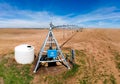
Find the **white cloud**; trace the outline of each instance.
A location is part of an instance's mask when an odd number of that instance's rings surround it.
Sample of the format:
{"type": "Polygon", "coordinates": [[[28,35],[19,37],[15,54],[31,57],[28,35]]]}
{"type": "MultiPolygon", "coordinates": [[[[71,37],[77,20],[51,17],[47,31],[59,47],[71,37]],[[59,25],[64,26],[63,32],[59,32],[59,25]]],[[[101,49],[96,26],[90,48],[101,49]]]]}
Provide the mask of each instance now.
{"type": "Polygon", "coordinates": [[[118,27],[120,27],[120,9],[119,9],[115,7],[101,8],[88,13],[88,14],[81,15],[77,15],[73,17],[69,17],[74,14],[69,14],[64,16],[60,16],[52,14],[51,12],[43,11],[38,11],[24,10],[20,10],[16,8],[18,7],[14,7],[6,3],[3,4],[0,4],[0,28],[6,27],[15,28],[13,27],[18,28],[22,28],[27,27],[25,28],[30,28],[34,27],[34,28],[38,27],[36,28],[43,27],[49,27],[49,23],[52,21],[55,25],[70,24],[74,24],[87,27],[115,27],[113,26],[118,27]],[[117,11],[119,12],[116,12],[117,11]]]}
{"type": "Polygon", "coordinates": [[[12,7],[9,5],[5,3],[6,4],[0,4],[0,12],[1,10],[0,19],[0,28],[6,27],[4,28],[8,27],[13,28],[11,27],[20,28],[18,27],[22,28],[20,27],[24,28],[22,27],[28,28],[26,27],[30,28],[33,27],[37,28],[42,27],[49,27],[49,24],[51,21],[55,23],[56,24],[64,24],[68,22],[64,19],[64,16],[61,16],[53,15],[51,18],[50,14],[52,14],[46,11],[39,11],[35,12],[37,11],[23,10],[19,10],[16,8],[12,7]]]}
{"type": "Polygon", "coordinates": [[[91,12],[87,14],[76,16],[77,17],[73,19],[79,18],[78,19],[77,21],[79,22],[83,22],[86,21],[84,22],[88,21],[99,20],[111,19],[109,20],[113,19],[117,19],[120,18],[120,12],[113,12],[118,9],[114,8],[116,7],[112,7],[108,8],[101,8],[97,10],[91,12]],[[114,10],[113,11],[113,9],[114,9],[114,10]],[[111,10],[111,11],[110,12],[110,10],[111,10]]]}

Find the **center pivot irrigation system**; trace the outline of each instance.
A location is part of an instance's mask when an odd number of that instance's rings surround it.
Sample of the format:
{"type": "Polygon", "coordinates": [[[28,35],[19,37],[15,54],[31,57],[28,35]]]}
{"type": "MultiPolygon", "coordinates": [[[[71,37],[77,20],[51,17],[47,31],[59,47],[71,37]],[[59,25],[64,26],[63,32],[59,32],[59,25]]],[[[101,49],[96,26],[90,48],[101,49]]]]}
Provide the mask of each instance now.
{"type": "Polygon", "coordinates": [[[47,63],[45,62],[49,63],[54,62],[59,62],[66,66],[69,70],[70,68],[70,67],[67,62],[65,58],[63,52],[62,54],[62,50],[61,50],[55,37],[52,30],[55,28],[60,28],[65,27],[63,28],[69,27],[67,28],[71,27],[69,28],[77,27],[74,25],[64,25],[54,26],[52,23],[51,21],[49,31],[47,36],[43,44],[39,53],[39,55],[37,63],[33,72],[36,73],[39,67],[42,63],[47,63]]]}

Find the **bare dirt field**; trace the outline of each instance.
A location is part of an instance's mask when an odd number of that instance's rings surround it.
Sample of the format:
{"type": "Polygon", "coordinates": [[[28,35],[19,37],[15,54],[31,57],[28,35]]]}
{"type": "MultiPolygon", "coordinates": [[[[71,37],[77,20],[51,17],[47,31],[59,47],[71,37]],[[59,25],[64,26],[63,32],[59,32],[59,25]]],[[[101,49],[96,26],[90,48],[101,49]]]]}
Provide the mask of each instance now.
{"type": "MultiPolygon", "coordinates": [[[[67,49],[72,49],[76,50],[76,59],[75,57],[76,64],[80,66],[76,72],[75,75],[69,78],[65,78],[65,80],[60,77],[57,76],[58,80],[57,78],[56,80],[58,84],[61,80],[63,84],[67,83],[68,84],[120,84],[120,29],[83,29],[83,31],[82,32],[78,31],[68,30],[63,30],[57,29],[53,31],[57,40],[58,40],[59,45],[62,45],[63,43],[64,42],[74,34],[74,35],[62,48],[64,52],[67,49]],[[64,35],[63,37],[63,33],[64,31],[64,35]]],[[[35,54],[37,55],[41,47],[42,43],[43,43],[48,32],[48,30],[46,29],[0,29],[0,57],[7,55],[5,54],[13,53],[14,51],[15,46],[19,45],[20,44],[29,44],[34,46],[35,48],[35,54]]],[[[40,80],[39,75],[35,75],[32,81],[33,84],[39,84],[43,83],[48,84],[49,77],[47,77],[46,81],[42,81],[42,78],[40,80]],[[40,82],[41,80],[41,83],[38,82],[40,82]]],[[[45,77],[43,78],[44,80],[45,78],[45,77]]],[[[49,81],[52,82],[54,81],[49,81]]]]}

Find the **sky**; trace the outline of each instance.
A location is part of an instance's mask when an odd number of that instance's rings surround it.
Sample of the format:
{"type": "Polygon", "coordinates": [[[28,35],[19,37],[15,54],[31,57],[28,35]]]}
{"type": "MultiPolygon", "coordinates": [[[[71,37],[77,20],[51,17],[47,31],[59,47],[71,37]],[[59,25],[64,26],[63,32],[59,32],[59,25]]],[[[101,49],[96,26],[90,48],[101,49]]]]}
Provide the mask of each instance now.
{"type": "Polygon", "coordinates": [[[0,0],[0,28],[38,28],[49,27],[49,23],[52,22],[53,22],[54,25],[63,25],[68,24],[73,25],[77,25],[81,27],[90,28],[120,28],[120,0],[0,0]]]}

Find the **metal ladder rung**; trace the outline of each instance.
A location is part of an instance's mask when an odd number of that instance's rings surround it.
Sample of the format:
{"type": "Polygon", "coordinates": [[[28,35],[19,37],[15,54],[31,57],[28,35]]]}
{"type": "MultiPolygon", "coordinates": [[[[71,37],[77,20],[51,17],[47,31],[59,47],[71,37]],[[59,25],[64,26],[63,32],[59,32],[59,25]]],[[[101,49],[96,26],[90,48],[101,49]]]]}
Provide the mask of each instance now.
{"type": "MultiPolygon", "coordinates": [[[[60,52],[60,50],[57,50],[57,52],[60,52]]],[[[46,52],[48,51],[44,51],[42,52],[46,52]]]]}
{"type": "Polygon", "coordinates": [[[57,52],[60,52],[60,50],[57,50],[57,52]]]}
{"type": "Polygon", "coordinates": [[[48,51],[44,51],[42,52],[46,52],[48,51]]]}
{"type": "Polygon", "coordinates": [[[56,43],[53,41],[47,41],[47,43],[56,43]]]}
{"type": "Polygon", "coordinates": [[[38,61],[41,62],[55,62],[64,61],[66,59],[60,59],[62,60],[57,60],[45,61],[38,61]]]}

